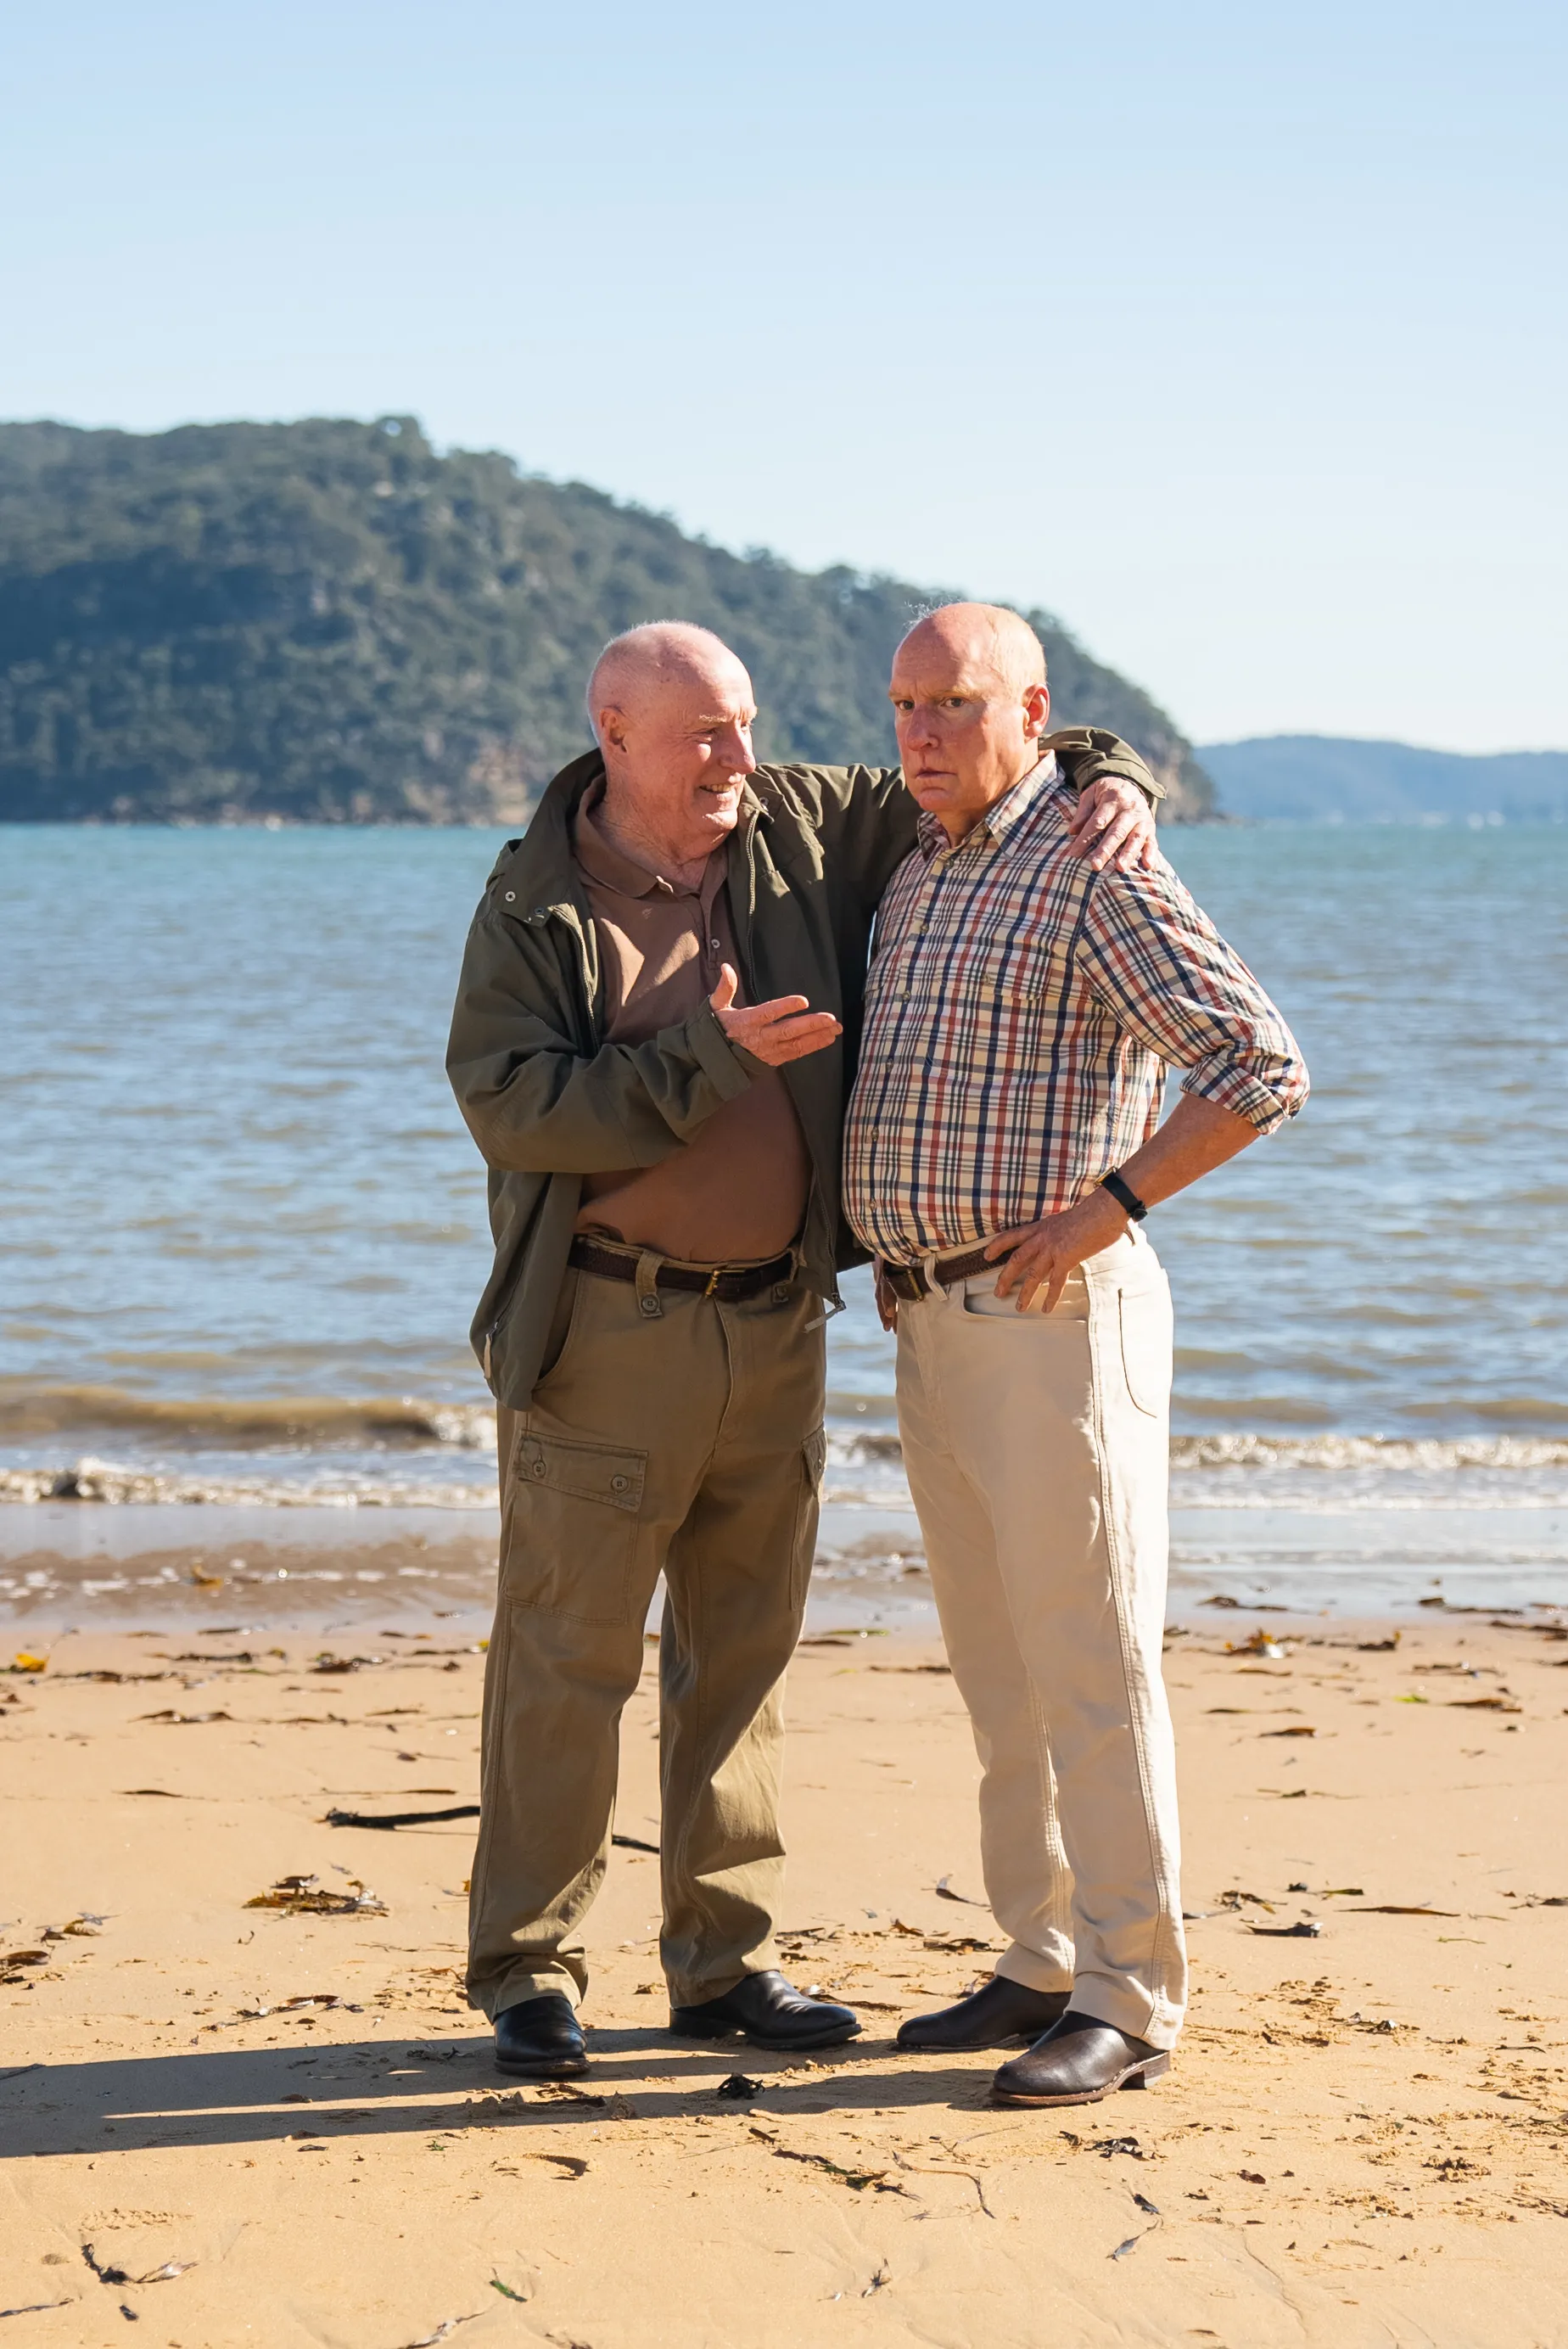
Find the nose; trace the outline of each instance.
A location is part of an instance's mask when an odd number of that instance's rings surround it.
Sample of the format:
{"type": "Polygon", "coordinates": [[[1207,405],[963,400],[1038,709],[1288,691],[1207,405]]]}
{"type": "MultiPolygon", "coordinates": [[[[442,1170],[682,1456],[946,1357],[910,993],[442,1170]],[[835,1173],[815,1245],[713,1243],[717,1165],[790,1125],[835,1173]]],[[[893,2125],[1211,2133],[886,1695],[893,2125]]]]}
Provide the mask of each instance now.
{"type": "Polygon", "coordinates": [[[903,745],[909,749],[923,749],[932,747],[939,738],[932,710],[928,707],[918,705],[907,713],[900,713],[895,730],[903,745]]]}
{"type": "Polygon", "coordinates": [[[738,773],[748,776],[756,771],[758,763],[752,749],[749,730],[738,723],[727,727],[716,740],[715,748],[727,772],[738,773]]]}

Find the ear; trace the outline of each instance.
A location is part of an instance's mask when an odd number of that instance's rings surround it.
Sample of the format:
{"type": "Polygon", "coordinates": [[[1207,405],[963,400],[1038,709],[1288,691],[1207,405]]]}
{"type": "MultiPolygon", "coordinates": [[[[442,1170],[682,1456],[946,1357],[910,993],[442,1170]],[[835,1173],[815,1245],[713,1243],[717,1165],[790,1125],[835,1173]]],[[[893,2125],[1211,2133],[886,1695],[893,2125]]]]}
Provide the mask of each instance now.
{"type": "Polygon", "coordinates": [[[1024,729],[1026,739],[1036,739],[1044,734],[1049,726],[1050,697],[1047,685],[1041,683],[1028,687],[1024,697],[1024,729]]]}
{"type": "Polygon", "coordinates": [[[598,712],[597,733],[602,749],[624,755],[626,748],[627,723],[624,712],[616,705],[609,705],[598,712]]]}

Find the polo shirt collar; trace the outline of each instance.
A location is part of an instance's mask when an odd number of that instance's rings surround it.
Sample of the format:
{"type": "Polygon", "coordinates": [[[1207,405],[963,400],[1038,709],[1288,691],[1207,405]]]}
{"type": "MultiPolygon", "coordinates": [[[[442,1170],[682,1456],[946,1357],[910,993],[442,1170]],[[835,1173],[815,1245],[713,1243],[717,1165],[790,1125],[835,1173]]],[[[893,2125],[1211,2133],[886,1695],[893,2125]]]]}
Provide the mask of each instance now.
{"type": "MultiPolygon", "coordinates": [[[[727,879],[728,842],[716,848],[709,856],[696,889],[684,890],[622,852],[608,838],[596,818],[606,789],[602,773],[583,792],[572,819],[573,849],[578,864],[590,879],[632,898],[696,896],[706,913],[727,879]]],[[[748,813],[748,794],[742,794],[742,814],[748,813]]]]}
{"type": "Polygon", "coordinates": [[[640,898],[660,894],[676,895],[669,882],[624,854],[610,842],[595,819],[604,795],[604,783],[602,775],[583,795],[573,820],[573,845],[578,862],[591,878],[625,895],[640,898]]]}

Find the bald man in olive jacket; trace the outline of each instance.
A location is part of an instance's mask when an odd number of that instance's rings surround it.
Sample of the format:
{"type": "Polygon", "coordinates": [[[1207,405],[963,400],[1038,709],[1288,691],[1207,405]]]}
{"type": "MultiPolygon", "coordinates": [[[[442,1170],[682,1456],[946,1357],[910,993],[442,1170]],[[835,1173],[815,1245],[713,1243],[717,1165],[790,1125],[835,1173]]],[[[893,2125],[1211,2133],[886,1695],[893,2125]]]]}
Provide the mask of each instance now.
{"type": "MultiPolygon", "coordinates": [[[[884,886],[914,842],[916,812],[896,768],[757,765],[750,678],[721,641],[700,629],[659,623],[614,641],[595,668],[589,707],[599,745],[554,778],[524,836],[502,851],[469,930],[447,1062],[461,1112],[488,1164],[495,1261],[472,1333],[497,1403],[502,1512],[500,1580],[485,1686],[480,1826],[470,1893],[469,1999],[495,2021],[497,2064],[524,2076],[570,2076],[587,2065],[577,2007],[589,1980],[581,1928],[608,1861],[621,1713],[642,1672],[644,1622],[661,1570],[668,1589],[660,1635],[663,1956],[676,2033],[799,2050],[834,2044],[860,2029],[851,2010],[799,1994],[775,1968],[772,1938],[784,1865],[778,1819],[782,1674],[800,1632],[824,1454],[824,1327],[842,1268],[865,1259],[840,1211],[841,1127],[854,1066],[872,926],[884,886]]],[[[1094,730],[1051,738],[1080,799],[1079,849],[1099,864],[1144,854],[1160,787],[1128,746],[1094,730]]]]}

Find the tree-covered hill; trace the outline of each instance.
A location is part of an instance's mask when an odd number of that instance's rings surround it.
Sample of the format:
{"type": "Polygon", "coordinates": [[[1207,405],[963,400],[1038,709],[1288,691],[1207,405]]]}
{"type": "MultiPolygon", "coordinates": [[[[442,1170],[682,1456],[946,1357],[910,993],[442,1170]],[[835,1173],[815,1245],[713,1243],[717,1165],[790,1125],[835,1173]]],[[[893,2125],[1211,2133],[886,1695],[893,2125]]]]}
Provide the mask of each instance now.
{"type": "Polygon", "coordinates": [[[1444,752],[1398,742],[1304,735],[1258,738],[1209,747],[1202,752],[1233,815],[1253,822],[1411,823],[1562,823],[1568,820],[1568,750],[1484,754],[1444,752]]]}
{"type": "MultiPolygon", "coordinates": [[[[892,756],[885,693],[890,654],[914,612],[942,594],[839,568],[808,575],[763,553],[742,558],[683,534],[671,522],[586,487],[529,478],[499,453],[437,453],[412,419],[191,427],[151,437],[41,423],[0,424],[0,820],[514,822],[542,781],[588,740],[581,697],[593,659],[608,636],[649,617],[686,617],[717,629],[748,663],[763,709],[758,740],[765,756],[841,760],[892,756]]],[[[1098,721],[1132,740],[1172,789],[1172,814],[1206,813],[1212,790],[1173,724],[1142,692],[1087,657],[1056,621],[1033,613],[1049,656],[1057,722],[1098,721]]]]}

